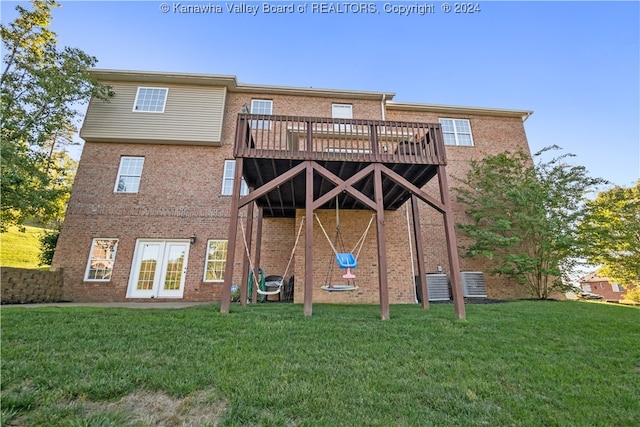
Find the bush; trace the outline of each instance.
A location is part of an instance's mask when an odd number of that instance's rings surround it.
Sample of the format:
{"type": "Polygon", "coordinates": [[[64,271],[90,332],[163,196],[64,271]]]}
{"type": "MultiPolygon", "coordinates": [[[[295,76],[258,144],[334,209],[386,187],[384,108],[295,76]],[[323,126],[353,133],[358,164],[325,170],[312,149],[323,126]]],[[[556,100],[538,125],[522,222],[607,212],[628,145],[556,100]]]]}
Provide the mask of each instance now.
{"type": "Polygon", "coordinates": [[[624,297],[625,300],[629,300],[640,303],[640,285],[638,285],[628,290],[626,293],[624,297]]]}
{"type": "Polygon", "coordinates": [[[40,237],[40,245],[39,264],[40,266],[51,265],[57,243],[60,232],[60,229],[46,230],[40,237]]]}

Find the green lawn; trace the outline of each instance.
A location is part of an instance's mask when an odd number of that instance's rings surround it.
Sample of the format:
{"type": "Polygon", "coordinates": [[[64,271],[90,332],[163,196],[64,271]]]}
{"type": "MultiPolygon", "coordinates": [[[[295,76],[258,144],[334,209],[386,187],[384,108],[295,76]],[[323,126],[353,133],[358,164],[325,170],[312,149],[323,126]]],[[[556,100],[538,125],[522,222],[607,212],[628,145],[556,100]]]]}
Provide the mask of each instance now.
{"type": "Polygon", "coordinates": [[[305,318],[298,304],[260,304],[244,308],[232,304],[231,314],[221,315],[216,304],[183,309],[2,308],[1,378],[3,425],[56,426],[191,425],[266,426],[640,426],[640,308],[583,302],[518,301],[506,303],[467,305],[467,321],[456,320],[450,304],[434,304],[427,312],[414,305],[391,306],[391,321],[379,321],[379,306],[315,305],[313,317],[305,318]],[[164,407],[166,414],[151,416],[164,407]]]}
{"type": "Polygon", "coordinates": [[[0,266],[35,269],[43,269],[39,265],[40,242],[39,239],[45,229],[31,226],[25,226],[25,231],[23,232],[13,225],[6,233],[0,233],[0,266]]]}

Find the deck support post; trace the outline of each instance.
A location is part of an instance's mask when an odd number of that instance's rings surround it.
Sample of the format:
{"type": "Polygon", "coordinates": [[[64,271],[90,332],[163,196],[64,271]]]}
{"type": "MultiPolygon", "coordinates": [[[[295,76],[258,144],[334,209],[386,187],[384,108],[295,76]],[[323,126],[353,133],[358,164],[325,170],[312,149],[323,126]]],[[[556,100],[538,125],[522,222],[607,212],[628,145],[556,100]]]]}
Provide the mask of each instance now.
{"type": "Polygon", "coordinates": [[[451,279],[451,284],[455,313],[459,319],[466,319],[466,314],[462,287],[461,276],[454,222],[449,195],[448,183],[445,166],[439,165],[437,171],[441,200],[444,206],[444,221],[448,256],[449,260],[451,279]]]}
{"type": "Polygon", "coordinates": [[[416,253],[418,269],[418,280],[416,285],[420,287],[422,298],[422,306],[425,310],[429,308],[429,303],[428,290],[426,280],[426,271],[424,259],[424,253],[419,211],[418,203],[418,199],[416,195],[412,193],[411,197],[412,215],[414,240],[416,248],[416,253]]]}
{"type": "Polygon", "coordinates": [[[227,254],[223,289],[220,312],[225,314],[229,313],[231,298],[231,290],[233,278],[233,272],[237,235],[237,229],[239,213],[239,202],[242,178],[243,166],[243,158],[237,158],[235,168],[233,190],[233,194],[231,200],[227,249],[227,254]]]}
{"type": "Polygon", "coordinates": [[[387,264],[386,243],[383,195],[382,180],[382,175],[381,164],[377,163],[374,168],[374,195],[376,206],[377,232],[378,260],[379,287],[380,309],[380,315],[382,320],[390,320],[389,305],[388,280],[387,264]]]}
{"type": "MultiPolygon", "coordinates": [[[[257,228],[256,237],[255,265],[258,269],[260,267],[261,257],[262,228],[263,224],[263,208],[259,207],[258,208],[257,228]]],[[[256,305],[257,301],[257,287],[254,287],[252,293],[251,298],[251,302],[256,305]]]]}
{"type": "Polygon", "coordinates": [[[312,316],[313,286],[313,227],[314,223],[313,208],[313,169],[312,162],[308,160],[306,168],[306,184],[305,207],[305,261],[304,296],[304,316],[312,316]]]}
{"type": "MultiPolygon", "coordinates": [[[[252,296],[248,296],[248,286],[249,272],[251,264],[250,259],[252,255],[253,216],[254,204],[252,201],[247,208],[247,215],[245,229],[246,242],[249,254],[246,249],[243,252],[243,261],[242,276],[240,290],[240,304],[242,307],[246,307],[248,298],[252,296]]],[[[253,272],[254,285],[251,291],[255,293],[257,281],[257,271],[253,272]]],[[[258,268],[257,264],[253,267],[258,268]]]]}

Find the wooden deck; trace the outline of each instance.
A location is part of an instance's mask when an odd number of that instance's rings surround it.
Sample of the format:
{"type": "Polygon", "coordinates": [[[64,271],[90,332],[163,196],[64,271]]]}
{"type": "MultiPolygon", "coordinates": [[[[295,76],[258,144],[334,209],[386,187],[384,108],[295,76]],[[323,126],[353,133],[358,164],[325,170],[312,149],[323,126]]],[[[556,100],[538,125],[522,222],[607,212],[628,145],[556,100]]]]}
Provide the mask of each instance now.
{"type": "MultiPolygon", "coordinates": [[[[305,227],[304,272],[304,316],[311,316],[313,301],[313,238],[314,210],[323,208],[370,209],[375,213],[381,319],[389,319],[389,303],[385,219],[385,211],[396,209],[410,199],[418,273],[424,308],[428,307],[425,267],[418,201],[423,201],[443,215],[455,311],[458,318],[465,318],[455,232],[445,168],[446,162],[443,138],[439,124],[241,114],[238,118],[234,151],[236,164],[231,202],[226,266],[221,308],[222,313],[229,313],[240,209],[247,207],[246,235],[252,235],[254,204],[259,207],[256,251],[244,257],[242,283],[247,283],[251,257],[260,260],[262,220],[266,216],[279,217],[294,216],[297,209],[304,210],[305,227]],[[440,197],[436,198],[424,192],[421,187],[434,177],[438,179],[440,197]],[[249,195],[242,196],[240,190],[243,177],[250,188],[249,195]]],[[[247,305],[246,287],[241,287],[241,305],[247,305]]]]}
{"type": "MultiPolygon", "coordinates": [[[[355,177],[373,163],[380,163],[403,179],[420,188],[437,174],[437,166],[446,164],[445,150],[439,124],[281,116],[240,114],[238,118],[236,140],[234,151],[235,158],[244,158],[243,176],[250,188],[257,189],[286,174],[305,161],[313,161],[324,172],[314,174],[313,200],[320,199],[336,186],[336,182],[345,181],[355,177]]],[[[305,209],[305,175],[295,176],[255,200],[264,210],[264,215],[274,217],[294,217],[296,209],[305,209]]],[[[403,205],[410,197],[410,192],[393,180],[384,178],[382,183],[384,196],[383,201],[385,209],[394,210],[403,205]]],[[[346,192],[327,201],[321,208],[333,209],[338,202],[341,209],[366,209],[366,205],[346,192]]],[[[373,176],[369,174],[352,184],[353,188],[372,199],[374,192],[373,176]]]]}

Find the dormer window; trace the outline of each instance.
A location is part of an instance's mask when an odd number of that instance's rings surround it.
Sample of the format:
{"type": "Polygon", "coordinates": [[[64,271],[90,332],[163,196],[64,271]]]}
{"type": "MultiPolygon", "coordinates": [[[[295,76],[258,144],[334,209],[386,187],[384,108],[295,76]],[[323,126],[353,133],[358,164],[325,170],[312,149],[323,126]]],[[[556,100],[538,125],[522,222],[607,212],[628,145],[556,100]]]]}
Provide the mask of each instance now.
{"type": "Polygon", "coordinates": [[[133,108],[133,112],[144,112],[163,113],[164,111],[168,92],[168,88],[142,87],[138,87],[137,93],[133,108]]]}

